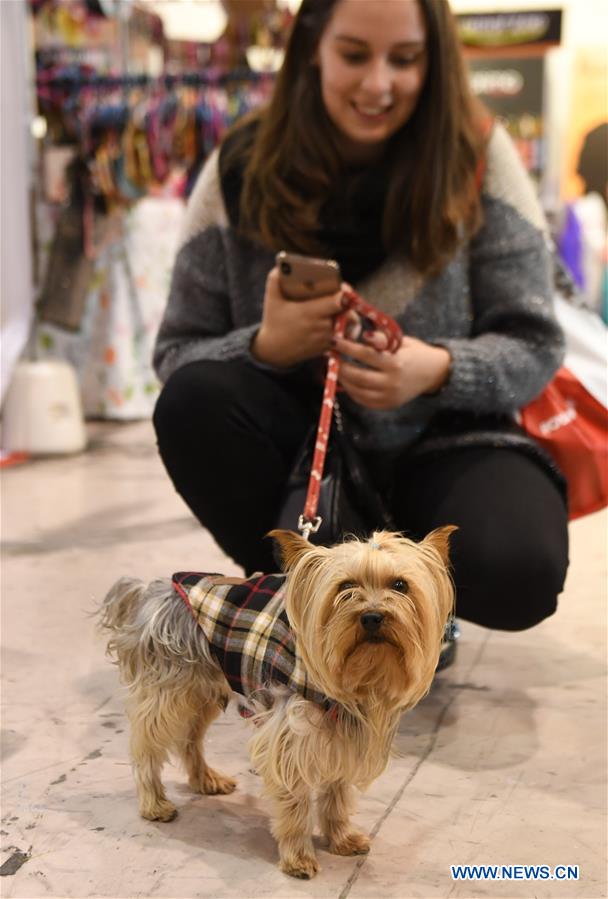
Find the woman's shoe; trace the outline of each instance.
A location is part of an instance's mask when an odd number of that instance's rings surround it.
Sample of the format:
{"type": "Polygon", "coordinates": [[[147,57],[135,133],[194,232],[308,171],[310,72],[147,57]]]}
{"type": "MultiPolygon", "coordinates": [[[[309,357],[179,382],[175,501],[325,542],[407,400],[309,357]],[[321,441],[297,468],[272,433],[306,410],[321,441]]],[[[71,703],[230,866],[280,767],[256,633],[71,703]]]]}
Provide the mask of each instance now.
{"type": "Polygon", "coordinates": [[[458,623],[454,617],[450,617],[446,625],[442,642],[439,659],[436,670],[438,672],[452,665],[456,658],[457,650],[457,642],[460,636],[460,629],[458,623]]]}

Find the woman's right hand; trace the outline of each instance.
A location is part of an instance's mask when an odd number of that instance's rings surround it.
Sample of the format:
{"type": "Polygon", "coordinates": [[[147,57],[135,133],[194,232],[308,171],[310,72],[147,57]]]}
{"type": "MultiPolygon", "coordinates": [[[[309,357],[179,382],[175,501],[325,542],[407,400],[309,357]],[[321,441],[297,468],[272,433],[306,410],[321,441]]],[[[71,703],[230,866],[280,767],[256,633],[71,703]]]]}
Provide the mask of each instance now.
{"type": "Polygon", "coordinates": [[[280,291],[278,268],[274,267],[267,277],[261,326],[251,345],[252,354],[259,362],[278,367],[287,367],[322,355],[331,349],[335,315],[343,311],[341,291],[331,295],[308,300],[296,301],[286,299],[280,291]]]}

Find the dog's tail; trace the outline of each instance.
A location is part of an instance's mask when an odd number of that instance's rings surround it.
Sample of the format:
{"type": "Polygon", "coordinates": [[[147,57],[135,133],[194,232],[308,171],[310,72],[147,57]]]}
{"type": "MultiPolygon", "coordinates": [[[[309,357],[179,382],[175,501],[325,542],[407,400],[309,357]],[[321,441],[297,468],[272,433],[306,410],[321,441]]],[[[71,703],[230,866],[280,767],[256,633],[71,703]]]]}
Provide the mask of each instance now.
{"type": "Polygon", "coordinates": [[[133,621],[145,592],[146,586],[141,580],[129,577],[121,577],[111,588],[102,603],[99,614],[99,628],[117,632],[133,621]]]}

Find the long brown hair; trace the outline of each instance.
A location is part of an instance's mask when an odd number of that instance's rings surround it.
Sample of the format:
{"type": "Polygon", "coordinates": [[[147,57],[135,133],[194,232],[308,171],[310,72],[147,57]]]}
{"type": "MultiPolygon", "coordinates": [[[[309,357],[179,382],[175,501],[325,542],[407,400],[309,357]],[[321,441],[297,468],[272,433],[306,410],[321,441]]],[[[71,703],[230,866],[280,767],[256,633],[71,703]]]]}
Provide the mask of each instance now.
{"type": "MultiPolygon", "coordinates": [[[[387,162],[387,190],[383,221],[383,239],[387,252],[404,251],[419,272],[434,274],[450,259],[464,236],[472,234],[480,224],[481,216],[476,170],[483,148],[483,109],[471,93],[454,22],[447,0],[418,0],[427,28],[427,74],[415,111],[403,128],[390,139],[391,152],[387,162]]],[[[243,141],[233,140],[228,163],[240,154],[246,160],[240,206],[240,226],[243,232],[274,250],[287,249],[315,255],[325,251],[318,240],[321,207],[330,194],[343,165],[338,148],[337,131],[326,111],[322,99],[318,66],[312,63],[321,36],[339,0],[304,0],[294,22],[270,104],[250,118],[259,120],[252,146],[245,138],[252,129],[242,129],[243,141]]]]}

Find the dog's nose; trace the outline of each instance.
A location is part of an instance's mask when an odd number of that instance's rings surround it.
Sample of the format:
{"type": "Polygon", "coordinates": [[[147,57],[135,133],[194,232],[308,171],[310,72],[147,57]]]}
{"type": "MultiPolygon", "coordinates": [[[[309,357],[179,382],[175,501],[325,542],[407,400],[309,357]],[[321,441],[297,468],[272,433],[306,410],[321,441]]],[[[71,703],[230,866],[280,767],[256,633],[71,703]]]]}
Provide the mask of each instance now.
{"type": "Polygon", "coordinates": [[[367,632],[372,633],[378,631],[384,619],[384,615],[379,612],[365,612],[360,617],[361,625],[367,632]]]}

